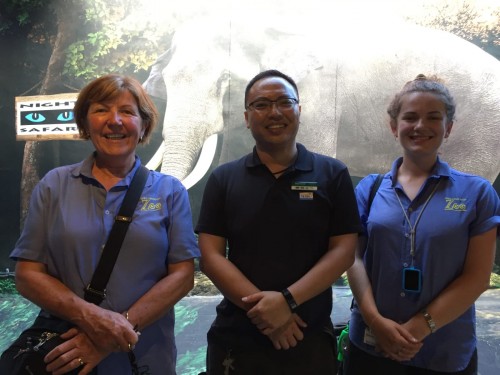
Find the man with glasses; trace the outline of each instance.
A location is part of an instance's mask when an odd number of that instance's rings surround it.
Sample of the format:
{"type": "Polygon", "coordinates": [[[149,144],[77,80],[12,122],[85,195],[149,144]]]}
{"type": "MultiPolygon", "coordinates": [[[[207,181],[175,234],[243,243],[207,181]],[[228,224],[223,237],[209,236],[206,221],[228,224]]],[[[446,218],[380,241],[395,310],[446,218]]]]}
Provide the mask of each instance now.
{"type": "Polygon", "coordinates": [[[245,93],[245,121],[256,143],[252,153],[238,160],[219,166],[207,181],[197,228],[202,255],[200,266],[225,297],[217,307],[217,316],[208,333],[207,370],[209,375],[336,374],[335,341],[331,319],[332,299],[331,286],[353,262],[357,236],[361,230],[351,180],[346,166],[336,159],[310,152],[303,145],[296,143],[301,109],[297,87],[293,79],[275,69],[259,73],[248,83],[245,93]]]}

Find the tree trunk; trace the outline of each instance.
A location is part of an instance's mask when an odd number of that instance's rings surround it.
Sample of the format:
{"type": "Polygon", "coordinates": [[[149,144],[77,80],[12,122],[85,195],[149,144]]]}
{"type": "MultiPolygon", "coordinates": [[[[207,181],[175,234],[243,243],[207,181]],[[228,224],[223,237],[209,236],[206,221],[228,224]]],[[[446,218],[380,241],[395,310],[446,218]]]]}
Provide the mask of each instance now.
{"type": "MultiPolygon", "coordinates": [[[[62,83],[62,76],[65,60],[65,52],[68,46],[76,40],[76,31],[83,27],[84,13],[83,5],[86,3],[79,0],[67,1],[69,0],[57,0],[52,3],[55,10],[57,26],[57,34],[53,41],[53,49],[48,64],[45,76],[41,85],[39,95],[47,95],[66,92],[67,90],[62,83]]],[[[42,150],[42,146],[40,141],[26,141],[24,149],[24,154],[22,170],[21,189],[20,194],[21,198],[20,203],[20,227],[22,232],[29,205],[29,202],[33,189],[40,179],[40,174],[42,150]]],[[[45,22],[53,22],[50,18],[45,22]]]]}

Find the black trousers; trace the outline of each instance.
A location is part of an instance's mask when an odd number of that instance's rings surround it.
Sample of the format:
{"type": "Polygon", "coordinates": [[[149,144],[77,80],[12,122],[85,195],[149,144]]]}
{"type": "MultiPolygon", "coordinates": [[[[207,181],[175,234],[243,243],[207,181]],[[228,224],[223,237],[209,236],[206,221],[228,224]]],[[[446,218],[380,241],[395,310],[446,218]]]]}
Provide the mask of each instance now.
{"type": "Polygon", "coordinates": [[[251,336],[236,335],[229,333],[223,335],[215,334],[211,329],[207,336],[208,341],[207,356],[207,375],[303,375],[307,374],[324,375],[337,375],[336,350],[336,341],[332,330],[328,330],[307,332],[304,340],[300,341],[296,347],[285,350],[276,350],[273,346],[251,336]]]}
{"type": "Polygon", "coordinates": [[[344,368],[343,375],[360,375],[373,374],[396,375],[477,375],[478,361],[477,349],[475,350],[471,359],[468,365],[464,370],[457,372],[440,372],[404,365],[396,361],[386,358],[377,357],[369,354],[358,348],[354,344],[350,343],[349,348],[344,360],[344,368]]]}

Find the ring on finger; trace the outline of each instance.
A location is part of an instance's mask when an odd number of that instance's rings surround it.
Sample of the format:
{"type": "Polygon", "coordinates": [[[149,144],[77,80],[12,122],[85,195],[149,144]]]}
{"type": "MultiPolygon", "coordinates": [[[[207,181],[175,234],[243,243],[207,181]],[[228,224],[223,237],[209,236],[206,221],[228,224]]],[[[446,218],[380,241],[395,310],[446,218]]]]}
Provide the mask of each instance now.
{"type": "Polygon", "coordinates": [[[80,366],[84,366],[85,364],[82,358],[78,358],[79,364],[80,366]]]}
{"type": "Polygon", "coordinates": [[[128,343],[128,347],[131,352],[132,349],[133,351],[135,347],[136,346],[130,343],[128,343]]]}

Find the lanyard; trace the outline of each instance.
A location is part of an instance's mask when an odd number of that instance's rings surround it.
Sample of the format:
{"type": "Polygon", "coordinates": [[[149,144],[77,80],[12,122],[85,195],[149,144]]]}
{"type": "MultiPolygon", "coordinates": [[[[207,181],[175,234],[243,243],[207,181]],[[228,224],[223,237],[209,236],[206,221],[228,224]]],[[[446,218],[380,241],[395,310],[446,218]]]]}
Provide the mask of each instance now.
{"type": "Polygon", "coordinates": [[[419,221],[427,205],[435,193],[442,179],[439,179],[431,193],[428,197],[423,206],[422,209],[417,217],[413,226],[412,225],[410,220],[394,187],[393,189],[404,214],[406,220],[410,228],[410,248],[411,262],[411,266],[413,266],[415,251],[415,246],[416,228],[419,221]]]}

